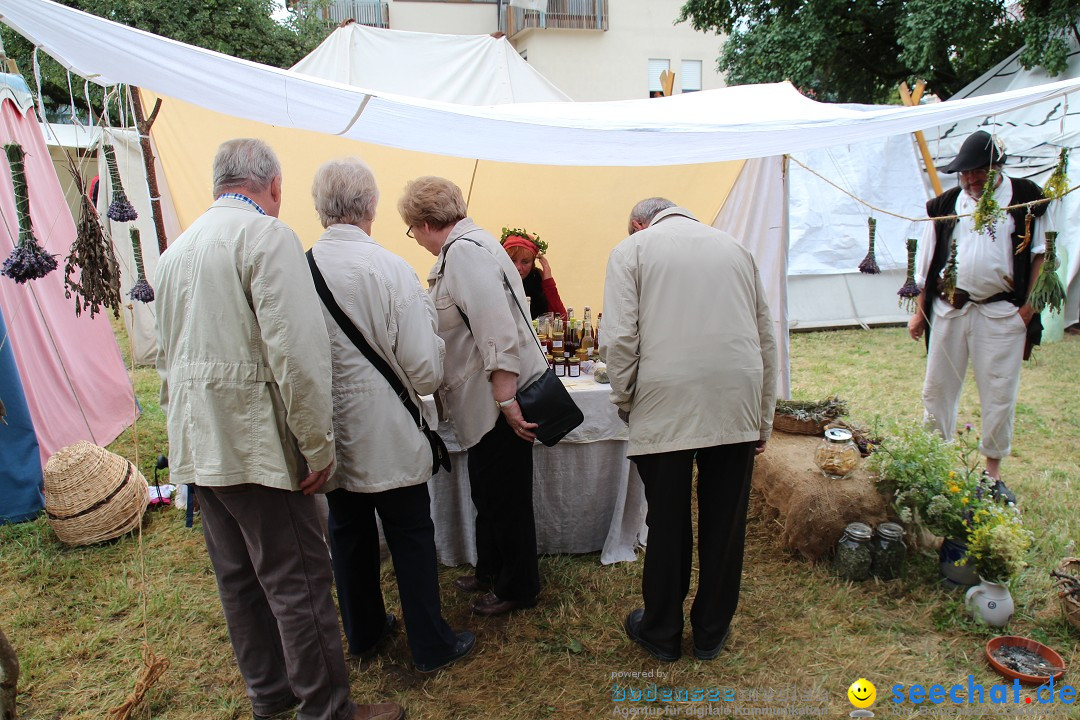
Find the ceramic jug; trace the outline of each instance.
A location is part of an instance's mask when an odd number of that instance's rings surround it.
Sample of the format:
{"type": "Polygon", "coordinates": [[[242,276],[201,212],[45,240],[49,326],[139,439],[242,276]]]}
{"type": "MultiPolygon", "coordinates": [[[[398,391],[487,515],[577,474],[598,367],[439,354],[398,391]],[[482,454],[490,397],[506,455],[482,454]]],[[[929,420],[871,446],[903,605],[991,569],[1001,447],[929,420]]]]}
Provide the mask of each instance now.
{"type": "Polygon", "coordinates": [[[980,620],[993,627],[1005,627],[1011,618],[1014,611],[1014,602],[1006,585],[980,578],[980,583],[970,588],[965,595],[965,604],[972,612],[975,618],[980,620]]]}

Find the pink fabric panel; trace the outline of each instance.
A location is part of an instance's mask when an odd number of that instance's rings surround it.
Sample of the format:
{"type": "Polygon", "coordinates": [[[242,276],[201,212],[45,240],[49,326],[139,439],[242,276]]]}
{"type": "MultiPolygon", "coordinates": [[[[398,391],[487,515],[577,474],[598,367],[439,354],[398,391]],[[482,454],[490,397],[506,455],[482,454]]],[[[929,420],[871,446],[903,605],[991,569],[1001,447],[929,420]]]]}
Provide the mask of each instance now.
{"type": "MultiPolygon", "coordinates": [[[[12,102],[4,100],[0,109],[0,144],[19,143],[26,153],[25,166],[31,214],[37,240],[51,253],[58,255],[59,268],[44,278],[20,285],[5,276],[0,276],[0,303],[7,323],[9,336],[39,443],[43,466],[54,451],[83,439],[104,446],[114,440],[133,420],[133,391],[109,321],[111,314],[74,316],[74,299],[64,297],[64,261],[75,238],[75,228],[43,137],[32,110],[23,116],[12,102]]],[[[18,241],[18,224],[10,169],[5,155],[0,151],[0,262],[5,259],[18,241]]]]}

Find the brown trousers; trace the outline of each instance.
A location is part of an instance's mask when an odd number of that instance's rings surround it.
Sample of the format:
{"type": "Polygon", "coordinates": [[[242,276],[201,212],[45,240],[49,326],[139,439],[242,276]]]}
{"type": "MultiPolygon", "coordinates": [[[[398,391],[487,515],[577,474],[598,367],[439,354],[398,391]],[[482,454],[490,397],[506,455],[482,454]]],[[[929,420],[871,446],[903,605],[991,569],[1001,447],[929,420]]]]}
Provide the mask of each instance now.
{"type": "Polygon", "coordinates": [[[245,681],[255,714],[271,715],[300,702],[297,720],[345,720],[354,714],[336,611],[331,596],[332,575],[327,547],[322,536],[314,497],[294,492],[247,483],[233,487],[198,487],[204,534],[237,663],[245,681]]]}

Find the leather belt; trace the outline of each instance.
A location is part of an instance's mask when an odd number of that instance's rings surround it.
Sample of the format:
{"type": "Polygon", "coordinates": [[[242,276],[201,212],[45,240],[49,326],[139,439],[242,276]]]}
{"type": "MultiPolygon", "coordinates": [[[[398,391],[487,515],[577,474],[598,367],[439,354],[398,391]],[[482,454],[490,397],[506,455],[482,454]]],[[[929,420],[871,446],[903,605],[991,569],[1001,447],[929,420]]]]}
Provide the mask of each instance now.
{"type": "Polygon", "coordinates": [[[973,300],[968,292],[958,288],[954,292],[953,297],[951,301],[947,293],[943,292],[939,294],[940,299],[956,309],[962,309],[969,302],[979,305],[1005,300],[1012,301],[1014,297],[1012,292],[1004,291],[980,300],[973,300]]]}

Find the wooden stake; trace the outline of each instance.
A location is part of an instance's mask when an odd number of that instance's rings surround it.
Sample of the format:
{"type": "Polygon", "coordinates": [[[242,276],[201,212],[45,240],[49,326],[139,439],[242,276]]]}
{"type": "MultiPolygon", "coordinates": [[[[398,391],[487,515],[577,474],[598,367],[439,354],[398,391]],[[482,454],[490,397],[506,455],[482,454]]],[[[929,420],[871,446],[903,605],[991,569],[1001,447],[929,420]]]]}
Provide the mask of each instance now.
{"type": "Polygon", "coordinates": [[[162,211],[160,205],[160,193],[157,180],[153,154],[150,141],[150,130],[155,121],[162,103],[161,97],[157,99],[149,118],[145,117],[141,101],[141,96],[139,88],[133,86],[131,90],[132,104],[136,120],[148,186],[152,213],[158,243],[159,253],[164,252],[168,245],[168,241],[165,231],[162,211]]]}
{"type": "MultiPolygon", "coordinates": [[[[929,149],[922,131],[915,131],[914,135],[922,155],[925,167],[936,196],[942,194],[943,190],[929,149]]],[[[918,104],[925,88],[924,80],[919,80],[916,85],[914,93],[910,92],[906,82],[902,82],[899,87],[900,98],[906,106],[914,106],[918,104]]]]}
{"type": "Polygon", "coordinates": [[[675,74],[669,70],[663,70],[660,75],[659,78],[664,96],[670,97],[673,93],[673,86],[675,78],[675,74]]]}

